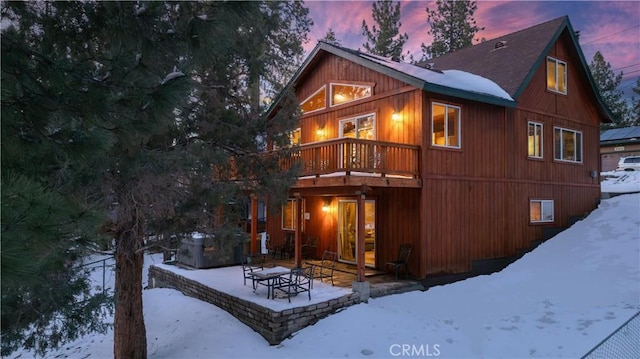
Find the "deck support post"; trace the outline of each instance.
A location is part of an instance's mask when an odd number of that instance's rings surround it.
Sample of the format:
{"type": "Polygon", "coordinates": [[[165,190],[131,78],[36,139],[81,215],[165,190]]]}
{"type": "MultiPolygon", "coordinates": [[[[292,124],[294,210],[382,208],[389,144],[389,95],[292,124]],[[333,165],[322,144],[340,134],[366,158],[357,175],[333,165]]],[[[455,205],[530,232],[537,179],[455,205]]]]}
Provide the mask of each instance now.
{"type": "Polygon", "coordinates": [[[361,191],[358,196],[357,209],[357,243],[356,247],[357,251],[356,255],[357,273],[357,282],[365,282],[365,194],[361,191]]]}
{"type": "Polygon", "coordinates": [[[295,262],[297,268],[301,268],[302,254],[302,234],[301,230],[304,217],[302,202],[302,197],[300,193],[294,193],[295,199],[295,203],[297,216],[296,216],[294,244],[295,244],[295,262]]]}
{"type": "Polygon", "coordinates": [[[258,218],[258,202],[256,194],[251,194],[251,230],[250,249],[251,253],[258,253],[258,243],[257,245],[258,238],[257,233],[258,221],[257,216],[258,218]]]}

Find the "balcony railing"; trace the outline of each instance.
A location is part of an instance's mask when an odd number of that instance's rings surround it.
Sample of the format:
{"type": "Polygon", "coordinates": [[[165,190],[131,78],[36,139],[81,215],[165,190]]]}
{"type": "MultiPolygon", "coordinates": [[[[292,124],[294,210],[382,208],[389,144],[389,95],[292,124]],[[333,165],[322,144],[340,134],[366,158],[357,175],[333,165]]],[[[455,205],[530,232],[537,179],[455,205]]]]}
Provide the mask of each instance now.
{"type": "Polygon", "coordinates": [[[344,172],[348,175],[357,172],[379,174],[384,176],[388,175],[405,176],[415,178],[419,177],[419,146],[408,145],[395,143],[347,138],[342,138],[319,143],[305,144],[293,150],[289,156],[283,160],[283,166],[287,169],[300,162],[302,168],[301,176],[319,176],[325,174],[344,172]]]}

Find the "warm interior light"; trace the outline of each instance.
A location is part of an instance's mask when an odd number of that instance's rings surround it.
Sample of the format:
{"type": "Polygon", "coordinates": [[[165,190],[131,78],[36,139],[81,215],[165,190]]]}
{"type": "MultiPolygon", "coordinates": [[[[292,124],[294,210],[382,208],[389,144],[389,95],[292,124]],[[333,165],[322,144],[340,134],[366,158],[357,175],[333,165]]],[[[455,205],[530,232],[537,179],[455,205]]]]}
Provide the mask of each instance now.
{"type": "Polygon", "coordinates": [[[322,129],[318,129],[316,132],[316,135],[320,137],[324,136],[324,129],[320,128],[322,129]]]}
{"type": "Polygon", "coordinates": [[[399,113],[397,112],[393,112],[391,116],[391,119],[394,121],[399,121],[401,118],[399,113]]]}

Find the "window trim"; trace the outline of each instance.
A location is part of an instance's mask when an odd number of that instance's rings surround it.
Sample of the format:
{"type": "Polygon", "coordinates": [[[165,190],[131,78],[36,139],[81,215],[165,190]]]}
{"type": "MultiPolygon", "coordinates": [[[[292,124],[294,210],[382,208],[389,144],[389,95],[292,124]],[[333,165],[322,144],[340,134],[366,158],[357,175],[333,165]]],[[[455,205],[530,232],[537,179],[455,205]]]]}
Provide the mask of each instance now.
{"type": "MultiPolygon", "coordinates": [[[[281,229],[288,231],[295,231],[296,229],[297,217],[297,213],[296,198],[288,198],[285,202],[281,207],[281,229]],[[284,215],[285,211],[285,207],[289,205],[290,203],[292,207],[291,211],[292,211],[291,221],[292,219],[291,227],[285,227],[285,217],[284,215]]],[[[305,204],[304,199],[300,199],[302,202],[302,212],[304,215],[305,209],[305,204]]],[[[301,222],[301,232],[305,231],[304,230],[304,218],[301,222]]]]}
{"type": "Polygon", "coordinates": [[[583,147],[583,135],[582,131],[574,130],[558,126],[554,126],[553,136],[554,150],[554,160],[557,161],[569,163],[583,163],[584,154],[583,147]],[[563,136],[562,135],[563,132],[572,132],[574,135],[574,142],[575,140],[575,135],[580,134],[579,144],[579,148],[580,152],[579,154],[580,160],[572,160],[563,158],[559,158],[559,155],[564,155],[563,151],[564,143],[562,140],[563,136]],[[561,147],[559,152],[556,145],[557,142],[556,132],[558,130],[560,130],[560,145],[561,147]]]}
{"type": "Polygon", "coordinates": [[[344,105],[353,102],[372,97],[373,95],[373,83],[360,84],[358,83],[331,82],[330,82],[329,83],[329,106],[330,108],[344,105]],[[370,92],[369,96],[364,97],[351,100],[336,104],[333,103],[333,85],[353,86],[358,87],[368,87],[370,92]]]}
{"type": "Polygon", "coordinates": [[[541,199],[535,198],[537,199],[529,199],[529,222],[532,224],[555,223],[555,204],[553,199],[541,199]],[[540,203],[540,220],[533,220],[532,215],[531,207],[533,203],[540,203]],[[545,220],[544,203],[551,203],[552,209],[551,218],[545,220]]]}
{"type": "MultiPolygon", "coordinates": [[[[556,93],[566,95],[568,91],[568,66],[567,62],[558,59],[547,55],[547,60],[544,64],[547,65],[549,61],[554,61],[554,67],[555,85],[552,89],[547,82],[546,86],[547,90],[556,93]],[[558,65],[563,63],[564,67],[564,79],[563,79],[565,90],[563,91],[559,90],[558,71],[558,65]]],[[[545,66],[547,71],[548,73],[548,67],[549,66],[545,66]]],[[[547,78],[549,74],[547,73],[547,78]]]]}
{"type": "Polygon", "coordinates": [[[323,90],[325,90],[325,94],[322,108],[315,109],[311,111],[307,112],[302,111],[303,116],[304,115],[309,114],[314,112],[324,110],[327,108],[326,89],[326,85],[327,84],[323,85],[309,96],[302,101],[300,102],[299,107],[300,105],[300,110],[302,110],[302,104],[303,104],[323,90]]]}
{"type": "MultiPolygon", "coordinates": [[[[431,146],[442,148],[457,149],[462,149],[462,130],[461,126],[462,118],[462,107],[460,106],[438,102],[431,102],[430,135],[430,142],[431,146]],[[458,109],[458,117],[457,121],[458,129],[458,146],[452,146],[445,143],[445,145],[442,145],[434,143],[434,122],[433,109],[435,105],[445,106],[445,110],[444,112],[446,117],[444,122],[445,126],[444,132],[447,133],[448,120],[448,113],[447,109],[451,107],[458,109]]],[[[448,142],[448,136],[445,136],[445,141],[448,142]]]]}
{"type": "MultiPolygon", "coordinates": [[[[373,133],[373,139],[371,140],[376,140],[377,136],[377,112],[369,112],[361,114],[342,118],[338,118],[338,138],[344,138],[343,127],[343,123],[349,121],[355,121],[355,129],[357,135],[358,133],[358,120],[361,118],[369,117],[369,116],[373,117],[372,129],[373,133]]],[[[355,139],[361,139],[363,138],[355,137],[355,139]]]]}
{"type": "MultiPolygon", "coordinates": [[[[529,120],[527,123],[527,150],[528,158],[535,159],[544,159],[544,124],[536,121],[529,120]],[[539,128],[539,134],[536,130],[536,134],[540,137],[540,145],[538,149],[539,155],[529,153],[530,148],[529,147],[529,129],[531,125],[536,126],[533,128],[539,128]]],[[[535,148],[534,151],[535,153],[535,148]]]]}

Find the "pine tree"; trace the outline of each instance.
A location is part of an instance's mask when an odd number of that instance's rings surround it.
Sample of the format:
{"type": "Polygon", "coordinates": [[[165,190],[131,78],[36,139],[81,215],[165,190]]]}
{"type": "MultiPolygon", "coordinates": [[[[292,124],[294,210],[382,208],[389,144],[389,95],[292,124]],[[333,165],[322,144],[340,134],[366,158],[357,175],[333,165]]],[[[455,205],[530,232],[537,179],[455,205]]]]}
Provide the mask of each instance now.
{"type": "MultiPolygon", "coordinates": [[[[14,14],[15,26],[2,31],[3,188],[13,170],[19,180],[23,175],[45,183],[45,190],[66,189],[71,208],[99,208],[112,213],[112,220],[103,229],[114,238],[116,263],[114,358],[146,357],[146,338],[142,307],[142,265],[147,230],[161,228],[160,223],[170,223],[164,230],[182,233],[199,229],[208,233],[234,233],[226,228],[237,226],[232,215],[240,211],[231,203],[239,203],[251,192],[277,197],[293,181],[293,172],[280,173],[278,156],[263,156],[264,137],[281,143],[296,120],[297,99],[289,92],[280,104],[287,105],[284,112],[269,120],[259,114],[264,106],[255,98],[277,91],[303,54],[302,44],[311,23],[301,2],[166,3],[162,2],[53,2],[49,3],[3,3],[3,14],[14,14]],[[225,205],[229,216],[212,227],[212,210],[225,205]],[[17,166],[23,158],[41,159],[30,167],[17,166]],[[16,61],[16,66],[6,68],[4,59],[16,61]],[[5,123],[5,113],[11,113],[14,120],[5,123]],[[5,167],[5,149],[12,155],[5,167]],[[35,154],[22,155],[27,146],[35,154]],[[55,152],[55,146],[69,150],[55,152]]],[[[41,211],[30,213],[48,220],[59,234],[66,222],[72,223],[75,230],[68,240],[77,240],[80,225],[41,211]]],[[[20,211],[8,222],[3,218],[3,248],[7,229],[24,220],[20,211]]],[[[5,307],[5,274],[3,266],[3,350],[5,346],[5,307]]],[[[74,244],[54,238],[64,251],[74,244]]],[[[39,206],[45,208],[55,201],[54,196],[39,206]]],[[[25,198],[14,198],[14,206],[29,200],[25,198]]],[[[33,198],[40,188],[33,186],[33,198]]],[[[93,226],[86,232],[97,234],[93,226]]]]}
{"type": "Polygon", "coordinates": [[[639,97],[632,96],[631,105],[628,115],[628,119],[626,122],[628,126],[640,126],[640,78],[638,78],[635,85],[632,89],[635,95],[638,95],[639,97]]]}
{"type": "Polygon", "coordinates": [[[404,61],[403,47],[408,39],[407,33],[399,34],[399,28],[401,27],[400,16],[400,4],[399,2],[394,5],[393,1],[385,0],[380,0],[373,3],[372,14],[373,20],[378,24],[379,28],[374,24],[370,30],[364,19],[362,23],[362,34],[367,37],[367,42],[363,44],[366,51],[372,54],[390,58],[394,61],[404,61]]]}
{"type": "Polygon", "coordinates": [[[606,128],[626,127],[625,121],[628,115],[629,110],[628,105],[623,97],[623,93],[618,87],[623,77],[623,73],[616,74],[612,71],[610,63],[605,60],[603,55],[597,50],[589,67],[597,88],[604,102],[609,108],[613,115],[613,124],[602,125],[606,128]]]}
{"type": "Polygon", "coordinates": [[[430,26],[428,33],[434,37],[432,43],[429,47],[422,43],[421,47],[423,54],[423,60],[429,59],[466,47],[472,45],[473,38],[478,31],[484,30],[484,27],[478,27],[473,16],[477,8],[477,1],[441,0],[436,0],[436,10],[432,10],[427,7],[426,11],[428,15],[428,22],[430,26]]]}
{"type": "Polygon", "coordinates": [[[340,46],[341,46],[341,42],[336,37],[336,35],[332,28],[330,28],[327,32],[324,38],[320,39],[319,41],[325,42],[333,45],[340,46]]]}

